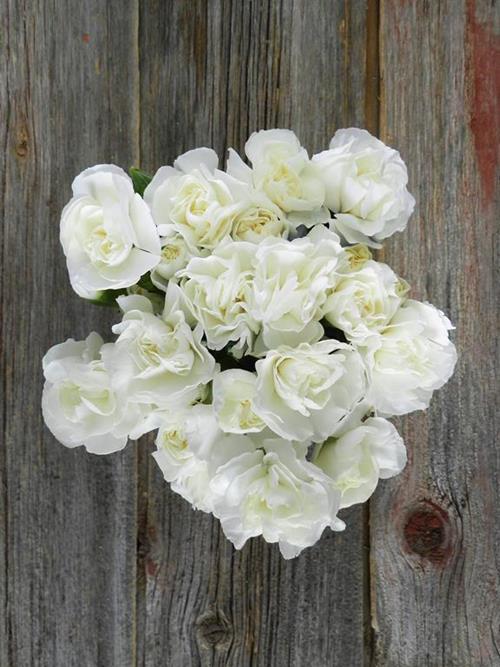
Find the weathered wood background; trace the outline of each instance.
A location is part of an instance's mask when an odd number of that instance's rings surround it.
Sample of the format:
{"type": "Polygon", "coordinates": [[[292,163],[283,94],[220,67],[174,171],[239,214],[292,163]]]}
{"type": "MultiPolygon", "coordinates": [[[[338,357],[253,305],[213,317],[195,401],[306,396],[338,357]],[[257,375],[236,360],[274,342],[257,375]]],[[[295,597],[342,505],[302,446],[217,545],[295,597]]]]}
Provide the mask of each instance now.
{"type": "Polygon", "coordinates": [[[499,589],[500,461],[494,426],[497,415],[498,260],[495,243],[499,132],[499,12],[496,0],[4,0],[1,6],[0,104],[2,236],[2,445],[0,451],[0,667],[244,666],[434,667],[500,665],[499,589]],[[195,511],[169,491],[150,456],[151,444],[146,441],[103,459],[58,445],[43,426],[40,411],[41,357],[50,344],[97,329],[106,335],[113,315],[80,300],[70,289],[58,240],[58,218],[74,175],[88,165],[108,161],[153,170],[187,149],[206,143],[222,153],[230,145],[241,150],[248,134],[257,128],[291,126],[311,151],[323,147],[337,127],[363,125],[400,150],[407,163],[418,208],[406,232],[387,241],[383,257],[413,283],[415,298],[431,300],[453,318],[460,357],[455,378],[436,395],[428,412],[399,420],[411,458],[404,475],[382,484],[368,506],[345,512],[349,527],[344,534],[329,534],[295,561],[284,562],[276,549],[257,539],[236,553],[211,518],[195,511]]]}

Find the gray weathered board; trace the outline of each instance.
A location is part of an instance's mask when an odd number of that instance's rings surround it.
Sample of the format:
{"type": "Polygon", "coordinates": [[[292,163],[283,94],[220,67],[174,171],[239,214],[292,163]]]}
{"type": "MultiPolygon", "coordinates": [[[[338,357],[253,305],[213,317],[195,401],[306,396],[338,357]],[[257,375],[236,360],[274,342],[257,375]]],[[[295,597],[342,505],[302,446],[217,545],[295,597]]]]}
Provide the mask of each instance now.
{"type": "Polygon", "coordinates": [[[1,7],[0,103],[2,236],[2,441],[0,451],[0,667],[93,667],[222,665],[276,667],[292,666],[469,667],[500,664],[499,589],[500,451],[495,432],[497,412],[498,260],[495,233],[498,222],[499,70],[499,4],[492,0],[3,0],[1,7]],[[210,144],[222,154],[229,145],[241,150],[249,132],[263,127],[292,127],[311,151],[323,147],[338,126],[363,125],[400,150],[408,165],[418,208],[406,232],[389,239],[381,256],[412,283],[414,297],[433,301],[453,318],[460,357],[455,378],[434,397],[430,410],[398,420],[411,456],[404,475],[381,484],[369,505],[344,512],[348,527],[344,534],[326,533],[319,543],[292,562],[283,562],[276,548],[254,539],[239,553],[225,540],[217,523],[170,492],[150,456],[151,441],[130,444],[123,452],[102,458],[61,447],[44,428],[40,412],[41,357],[50,344],[95,330],[107,335],[114,314],[83,302],[70,289],[58,240],[58,218],[76,172],[94,163],[108,162],[154,170],[188,148],[210,144]]]}

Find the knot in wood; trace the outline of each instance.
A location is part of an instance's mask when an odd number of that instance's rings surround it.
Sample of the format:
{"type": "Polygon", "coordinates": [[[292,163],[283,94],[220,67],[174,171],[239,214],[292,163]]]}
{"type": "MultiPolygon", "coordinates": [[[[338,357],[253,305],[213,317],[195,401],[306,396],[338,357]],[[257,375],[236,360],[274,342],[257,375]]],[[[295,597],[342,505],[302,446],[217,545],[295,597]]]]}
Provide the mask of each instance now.
{"type": "Polygon", "coordinates": [[[448,558],[451,552],[450,528],[448,514],[434,503],[427,501],[416,507],[409,513],[404,529],[404,539],[407,550],[436,565],[443,564],[448,558]]]}
{"type": "Polygon", "coordinates": [[[208,612],[199,618],[197,622],[197,637],[201,644],[208,648],[223,648],[229,644],[231,639],[231,627],[229,621],[221,610],[217,610],[208,612]]]}
{"type": "Polygon", "coordinates": [[[27,126],[24,122],[21,122],[18,127],[16,133],[16,141],[14,150],[16,154],[19,158],[24,158],[28,155],[29,137],[27,126]]]}
{"type": "Polygon", "coordinates": [[[16,148],[16,152],[17,156],[21,158],[25,158],[27,156],[28,152],[28,146],[27,141],[23,140],[17,144],[16,148]]]}

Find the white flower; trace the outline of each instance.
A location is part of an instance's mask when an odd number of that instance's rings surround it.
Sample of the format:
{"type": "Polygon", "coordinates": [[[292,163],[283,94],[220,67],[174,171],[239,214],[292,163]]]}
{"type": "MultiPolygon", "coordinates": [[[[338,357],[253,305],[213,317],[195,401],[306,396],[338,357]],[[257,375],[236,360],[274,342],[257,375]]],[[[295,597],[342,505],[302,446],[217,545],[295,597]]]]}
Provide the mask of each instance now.
{"type": "Polygon", "coordinates": [[[329,526],[336,530],[342,530],[345,524],[336,518],[340,494],[334,490],[321,470],[303,458],[299,458],[292,443],[279,439],[252,439],[248,436],[238,436],[249,442],[247,451],[230,459],[225,465],[220,466],[210,484],[213,495],[213,513],[220,519],[224,532],[237,549],[241,549],[249,538],[262,535],[267,542],[278,543],[282,554],[286,558],[294,558],[305,548],[314,544],[320,537],[325,527],[329,526]]]}
{"type": "Polygon", "coordinates": [[[165,411],[161,414],[160,427],[156,440],[157,450],[153,455],[167,481],[171,483],[172,490],[179,494],[196,508],[206,512],[211,512],[213,495],[210,488],[210,482],[218,468],[223,465],[231,458],[237,456],[248,449],[248,444],[244,437],[224,434],[219,427],[212,406],[200,404],[170,411],[165,411]]]}
{"type": "Polygon", "coordinates": [[[169,412],[165,413],[155,441],[158,450],[152,454],[163,474],[166,481],[170,482],[172,490],[181,495],[197,509],[207,512],[211,511],[211,496],[209,486],[211,475],[209,463],[196,455],[189,443],[188,428],[190,418],[193,414],[194,408],[190,410],[169,412]]]}
{"type": "Polygon", "coordinates": [[[363,267],[368,261],[372,259],[372,254],[367,246],[363,244],[355,244],[344,248],[345,257],[347,261],[346,268],[347,270],[354,271],[363,267]]]}
{"type": "Polygon", "coordinates": [[[389,322],[405,298],[408,287],[387,265],[369,260],[364,262],[361,268],[341,276],[334,288],[330,293],[323,309],[324,317],[335,327],[343,331],[349,341],[357,345],[363,345],[373,334],[377,335],[389,322]]]}
{"type": "Polygon", "coordinates": [[[251,199],[243,200],[240,209],[236,214],[233,221],[231,235],[234,240],[239,241],[244,241],[257,244],[267,237],[285,237],[288,235],[289,225],[285,214],[262,193],[255,192],[251,199]]]}
{"type": "Polygon", "coordinates": [[[340,508],[364,502],[372,495],[380,478],[385,479],[398,474],[405,467],[407,458],[405,446],[395,427],[384,418],[370,418],[358,426],[337,438],[330,438],[317,449],[313,462],[318,466],[331,478],[333,487],[342,493],[340,508]]]}
{"type": "Polygon", "coordinates": [[[181,294],[177,285],[170,283],[165,298],[165,309],[162,316],[155,315],[150,302],[145,297],[137,296],[119,297],[118,302],[124,313],[122,322],[112,328],[119,336],[116,343],[103,354],[105,364],[112,374],[114,386],[119,387],[133,402],[151,404],[161,407],[168,407],[180,403],[187,403],[198,395],[200,386],[212,380],[216,362],[201,342],[202,330],[199,325],[192,332],[181,305],[181,294]]]}
{"type": "Polygon", "coordinates": [[[72,183],[73,197],[63,210],[60,227],[60,240],[66,256],[69,275],[73,289],[83,298],[96,298],[100,290],[125,288],[137,282],[143,274],[150,270],[158,263],[160,254],[160,243],[157,230],[147,206],[140,196],[134,193],[132,181],[122,169],[113,165],[98,165],[82,172],[72,183]]]}
{"type": "Polygon", "coordinates": [[[330,144],[330,149],[315,155],[312,160],[321,173],[326,193],[325,203],[335,214],[334,227],[349,243],[364,242],[377,247],[379,241],[405,228],[415,204],[414,198],[407,190],[407,169],[398,152],[390,148],[364,130],[352,128],[337,130],[330,144]]]}
{"type": "Polygon", "coordinates": [[[268,236],[279,237],[287,237],[290,227],[286,213],[270,200],[264,192],[255,188],[253,184],[252,172],[230,148],[228,166],[236,160],[241,168],[234,169],[238,177],[232,176],[226,172],[217,171],[217,176],[227,187],[236,206],[232,209],[233,213],[233,220],[231,230],[232,240],[258,243],[268,236]]]}
{"type": "Polygon", "coordinates": [[[256,415],[253,410],[253,404],[256,394],[256,374],[241,369],[234,368],[223,371],[215,376],[212,387],[214,408],[220,428],[225,432],[236,433],[258,432],[263,430],[265,425],[261,418],[256,415]]]}
{"type": "Polygon", "coordinates": [[[256,247],[253,243],[227,241],[217,247],[209,257],[192,259],[185,270],[180,274],[183,278],[181,287],[195,317],[201,324],[206,335],[208,347],[219,350],[231,342],[237,343],[232,352],[241,355],[251,346],[254,336],[259,327],[250,313],[252,293],[253,263],[256,247]]]}
{"type": "Polygon", "coordinates": [[[262,340],[258,347],[269,349],[282,344],[291,345],[319,340],[323,334],[323,328],[319,321],[328,290],[334,286],[337,280],[336,269],[343,252],[337,236],[323,227],[314,227],[308,236],[290,241],[282,239],[267,239],[258,246],[255,259],[256,266],[253,287],[253,303],[252,316],[263,325],[262,340]]]}
{"type": "Polygon", "coordinates": [[[144,199],[150,205],[154,220],[160,227],[161,232],[176,232],[182,235],[192,252],[200,251],[206,254],[218,245],[224,237],[230,234],[233,220],[239,204],[234,200],[228,187],[217,171],[218,157],[213,150],[206,148],[199,148],[181,155],[174,163],[174,167],[161,167],[144,192],[144,199]]]}
{"type": "Polygon", "coordinates": [[[43,367],[46,380],[42,400],[42,407],[44,419],[48,427],[57,439],[67,447],[85,446],[88,451],[97,454],[105,454],[120,450],[126,445],[128,436],[141,416],[136,406],[128,406],[124,396],[116,394],[111,385],[110,377],[101,360],[102,338],[96,333],[91,333],[85,341],[75,341],[70,339],[63,343],[53,346],[44,356],[43,367]]]}
{"type": "Polygon", "coordinates": [[[366,354],[366,359],[371,375],[371,386],[367,397],[379,414],[386,416],[403,414],[428,407],[433,391],[443,386],[452,374],[457,358],[455,347],[449,339],[448,331],[453,328],[450,322],[443,313],[430,304],[412,300],[408,300],[396,313],[390,323],[372,343],[366,354]]]}
{"type": "MultiPolygon", "coordinates": [[[[301,212],[301,222],[308,225],[326,221],[330,218],[328,212],[323,208],[324,200],[324,187],[320,176],[316,168],[309,159],[307,152],[301,145],[295,134],[291,130],[277,129],[273,130],[263,130],[252,134],[245,145],[245,153],[252,164],[251,177],[255,188],[262,191],[278,206],[285,212],[301,212]]],[[[227,169],[229,174],[240,180],[248,179],[249,169],[234,151],[230,151],[227,169]]]]}
{"type": "Polygon", "coordinates": [[[164,294],[161,294],[156,291],[150,291],[138,285],[130,286],[126,291],[128,296],[132,295],[135,296],[140,296],[144,297],[150,301],[155,314],[159,314],[163,312],[164,306],[164,294]]]}
{"type": "Polygon", "coordinates": [[[335,432],[363,398],[366,389],[364,367],[360,355],[347,345],[330,339],[312,345],[303,343],[294,348],[283,346],[267,354],[265,358],[257,362],[257,391],[253,409],[274,432],[287,439],[299,441],[311,439],[317,442],[324,440],[335,432]]]}
{"type": "Polygon", "coordinates": [[[161,258],[159,263],[151,272],[151,282],[158,288],[166,292],[169,280],[175,279],[177,273],[181,270],[185,268],[195,253],[189,249],[183,236],[172,231],[171,234],[166,236],[161,239],[161,258]]]}

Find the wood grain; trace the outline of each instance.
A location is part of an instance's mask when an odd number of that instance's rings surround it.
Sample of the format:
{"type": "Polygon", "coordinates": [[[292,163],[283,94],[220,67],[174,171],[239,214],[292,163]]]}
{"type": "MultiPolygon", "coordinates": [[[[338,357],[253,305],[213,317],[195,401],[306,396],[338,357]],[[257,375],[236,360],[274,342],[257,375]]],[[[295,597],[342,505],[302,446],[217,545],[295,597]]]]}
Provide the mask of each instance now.
{"type": "Polygon", "coordinates": [[[498,219],[498,105],[499,7],[489,0],[126,0],[5,1],[1,6],[0,67],[2,245],[1,289],[2,439],[0,450],[0,667],[230,666],[295,667],[471,667],[500,664],[499,609],[500,521],[497,385],[493,362],[498,359],[499,270],[495,232],[498,219]],[[407,231],[388,240],[383,257],[413,284],[413,296],[431,301],[451,315],[460,356],[455,379],[434,397],[430,410],[398,420],[411,454],[404,476],[382,483],[368,507],[346,510],[347,532],[327,535],[297,560],[284,562],[275,548],[256,539],[236,553],[211,517],[195,511],[169,490],[151,457],[151,438],[105,458],[61,447],[43,427],[40,409],[42,355],[51,344],[96,330],[107,336],[115,314],[85,303],[71,292],[58,239],[58,220],[75,174],[98,161],[140,165],[151,172],[196,145],[212,145],[222,156],[229,145],[241,151],[248,135],[257,128],[291,126],[311,152],[323,147],[337,127],[363,124],[403,152],[418,207],[407,231]]]}
{"type": "Polygon", "coordinates": [[[3,394],[1,556],[0,664],[4,667],[134,665],[134,604],[136,557],[136,467],[134,447],[110,457],[89,456],[83,450],[69,450],[59,445],[43,426],[40,410],[41,358],[50,345],[70,337],[83,338],[93,328],[109,336],[110,312],[83,302],[71,290],[58,238],[59,213],[70,195],[71,179],[83,168],[98,162],[114,161],[125,166],[137,159],[138,132],[137,61],[137,11],[134,2],[15,1],[2,3],[2,44],[1,127],[3,152],[1,185],[2,219],[2,306],[1,329],[3,394]]]}
{"type": "Polygon", "coordinates": [[[410,279],[416,299],[428,300],[445,310],[457,327],[454,337],[460,357],[454,379],[434,396],[429,410],[399,420],[411,459],[404,474],[381,487],[371,503],[371,549],[375,664],[387,667],[434,667],[500,665],[499,526],[500,516],[498,426],[498,378],[493,368],[498,358],[498,247],[496,233],[498,224],[499,70],[499,11],[489,1],[400,2],[385,0],[381,2],[380,49],[382,81],[381,139],[399,148],[410,169],[410,186],[417,199],[416,214],[404,234],[394,236],[385,246],[385,257],[397,272],[410,279]]]}
{"type": "MultiPolygon", "coordinates": [[[[145,4],[140,18],[140,42],[149,46],[141,51],[141,154],[143,166],[151,170],[172,161],[180,152],[198,145],[212,145],[222,157],[228,145],[241,151],[249,134],[256,129],[280,126],[293,128],[310,150],[323,148],[336,127],[363,123],[365,78],[366,2],[301,2],[166,2],[145,4]]],[[[140,663],[152,667],[166,662],[173,665],[316,665],[362,666],[364,657],[365,565],[363,511],[357,507],[348,514],[349,527],[345,534],[327,535],[297,561],[284,562],[275,547],[254,539],[240,552],[235,552],[213,518],[192,511],[188,504],[168,490],[155,464],[146,453],[149,482],[144,486],[143,514],[145,518],[144,599],[139,636],[140,663]]]]}

